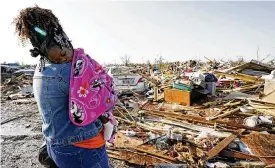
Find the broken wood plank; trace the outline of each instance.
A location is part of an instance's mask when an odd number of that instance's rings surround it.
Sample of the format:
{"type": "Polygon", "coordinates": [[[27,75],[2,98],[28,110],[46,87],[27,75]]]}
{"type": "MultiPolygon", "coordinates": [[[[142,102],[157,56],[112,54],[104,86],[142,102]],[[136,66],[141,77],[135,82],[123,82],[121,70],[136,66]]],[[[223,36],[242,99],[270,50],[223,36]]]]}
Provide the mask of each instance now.
{"type": "Polygon", "coordinates": [[[116,135],[114,141],[114,147],[117,148],[122,148],[129,147],[129,148],[137,146],[142,144],[144,142],[140,139],[129,137],[125,135],[119,131],[116,135]]]}
{"type": "Polygon", "coordinates": [[[250,160],[259,161],[261,160],[255,155],[252,155],[241,152],[235,151],[222,150],[219,154],[220,156],[224,156],[234,158],[246,159],[250,160]]]}
{"type": "Polygon", "coordinates": [[[240,165],[244,167],[245,168],[266,168],[266,164],[264,162],[258,161],[240,161],[240,165]]]}
{"type": "Polygon", "coordinates": [[[127,111],[126,107],[122,106],[118,106],[128,113],[128,115],[131,117],[132,121],[136,122],[135,121],[135,120],[128,110],[127,111]]]}
{"type": "Polygon", "coordinates": [[[149,151],[135,147],[132,148],[136,150],[139,152],[141,152],[149,154],[163,159],[168,160],[172,162],[177,162],[177,160],[173,158],[163,155],[156,153],[152,151],[149,151]]]}
{"type": "Polygon", "coordinates": [[[233,122],[229,122],[220,120],[208,121],[203,117],[196,116],[184,114],[178,112],[168,111],[168,112],[152,110],[148,110],[144,109],[146,115],[153,116],[161,117],[167,119],[174,121],[178,121],[183,120],[194,123],[199,123],[212,126],[219,124],[225,128],[232,129],[245,129],[257,131],[271,131],[271,130],[264,128],[247,128],[241,124],[237,124],[233,122]]]}
{"type": "Polygon", "coordinates": [[[207,158],[208,160],[212,158],[222,151],[225,147],[226,147],[237,137],[245,131],[245,129],[240,129],[237,134],[233,134],[226,138],[220,142],[213,148],[207,153],[208,158],[207,156],[207,158]]]}
{"type": "Polygon", "coordinates": [[[157,130],[156,128],[152,128],[144,124],[138,122],[134,122],[126,120],[122,118],[118,117],[115,116],[116,119],[132,125],[137,126],[145,130],[149,131],[153,133],[157,133],[157,134],[165,132],[165,130],[157,130]]]}
{"type": "Polygon", "coordinates": [[[254,84],[256,85],[251,85],[238,87],[233,89],[224,89],[226,90],[222,89],[218,89],[216,90],[220,90],[224,93],[228,93],[232,92],[241,91],[241,92],[249,90],[254,89],[258,87],[258,84],[254,84]]]}
{"type": "Polygon", "coordinates": [[[160,163],[158,164],[163,163],[172,164],[177,163],[177,161],[173,161],[158,157],[150,155],[150,154],[142,152],[134,151],[132,151],[128,149],[119,149],[118,153],[110,150],[107,150],[108,154],[108,156],[116,159],[123,160],[127,162],[132,163],[139,165],[150,165],[160,163]]]}
{"type": "Polygon", "coordinates": [[[214,120],[220,118],[222,118],[235,113],[239,111],[240,110],[239,106],[238,108],[235,108],[235,109],[228,112],[226,112],[222,114],[212,117],[208,117],[207,120],[214,120]]]}
{"type": "Polygon", "coordinates": [[[178,122],[180,120],[185,120],[191,122],[204,124],[213,126],[216,124],[214,123],[222,124],[228,128],[232,129],[235,128],[243,128],[243,126],[237,125],[236,124],[232,125],[227,122],[217,120],[215,121],[208,121],[203,117],[194,116],[178,113],[174,112],[170,112],[156,111],[152,110],[148,111],[146,109],[146,114],[149,115],[157,115],[155,116],[166,118],[170,120],[174,120],[174,122],[176,118],[178,122]]]}
{"type": "Polygon", "coordinates": [[[148,99],[142,104],[141,105],[139,108],[140,109],[142,109],[148,104],[149,100],[148,99]]]}
{"type": "Polygon", "coordinates": [[[139,71],[136,72],[144,78],[151,82],[153,83],[151,84],[155,84],[153,85],[157,86],[161,84],[160,81],[159,81],[155,79],[153,79],[144,74],[139,71]]]}
{"type": "Polygon", "coordinates": [[[150,142],[154,141],[160,138],[162,138],[166,136],[166,133],[165,135],[159,136],[157,137],[146,141],[141,144],[137,145],[138,146],[144,145],[149,143],[150,142]]]}
{"type": "Polygon", "coordinates": [[[116,107],[115,106],[115,110],[117,110],[127,121],[131,122],[120,110],[116,107]]]}
{"type": "MultiPolygon", "coordinates": [[[[218,71],[214,71],[215,76],[216,75],[230,77],[235,79],[239,79],[247,82],[256,83],[260,83],[264,81],[264,80],[258,77],[256,77],[252,76],[239,73],[234,74],[230,74],[218,71]]],[[[257,86],[258,88],[258,85],[257,86]]]]}

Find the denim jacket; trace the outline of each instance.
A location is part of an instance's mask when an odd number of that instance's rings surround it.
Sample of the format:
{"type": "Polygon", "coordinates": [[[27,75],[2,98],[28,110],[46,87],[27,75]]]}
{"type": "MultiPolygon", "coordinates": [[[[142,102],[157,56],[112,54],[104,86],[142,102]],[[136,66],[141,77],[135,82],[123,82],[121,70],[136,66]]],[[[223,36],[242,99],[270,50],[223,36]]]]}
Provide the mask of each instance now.
{"type": "Polygon", "coordinates": [[[33,79],[33,86],[35,99],[38,105],[38,109],[41,114],[43,122],[42,130],[45,138],[47,142],[52,145],[71,145],[76,142],[78,142],[89,139],[96,136],[101,128],[103,123],[98,119],[88,125],[84,126],[77,126],[71,122],[68,115],[69,107],[69,93],[70,83],[71,63],[59,64],[47,63],[43,71],[39,73],[39,66],[37,65],[33,79]]]}

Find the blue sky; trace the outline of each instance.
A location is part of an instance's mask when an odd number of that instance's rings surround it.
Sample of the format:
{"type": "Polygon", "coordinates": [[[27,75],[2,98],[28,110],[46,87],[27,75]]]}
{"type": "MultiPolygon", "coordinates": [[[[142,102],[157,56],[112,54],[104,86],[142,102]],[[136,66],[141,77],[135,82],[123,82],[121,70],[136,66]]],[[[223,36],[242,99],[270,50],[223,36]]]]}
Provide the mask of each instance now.
{"type": "Polygon", "coordinates": [[[0,15],[1,23],[1,47],[5,46],[0,61],[1,62],[5,61],[10,62],[17,61],[27,63],[34,63],[37,61],[31,57],[28,51],[31,47],[30,45],[25,48],[18,46],[17,37],[13,34],[14,28],[10,24],[20,9],[37,4],[41,7],[52,9],[60,20],[67,34],[72,41],[74,46],[83,48],[93,57],[101,63],[120,63],[120,57],[126,54],[131,55],[132,62],[142,62],[148,60],[153,61],[158,55],[162,55],[167,61],[182,61],[190,59],[199,59],[204,60],[204,56],[213,59],[213,58],[226,60],[231,59],[237,59],[237,56],[242,56],[247,60],[256,59],[257,46],[259,46],[260,59],[264,58],[268,53],[275,58],[275,2],[189,2],[185,1],[169,2],[102,2],[78,0],[59,0],[57,3],[52,0],[16,0],[5,1],[6,5],[1,5],[0,15]]]}

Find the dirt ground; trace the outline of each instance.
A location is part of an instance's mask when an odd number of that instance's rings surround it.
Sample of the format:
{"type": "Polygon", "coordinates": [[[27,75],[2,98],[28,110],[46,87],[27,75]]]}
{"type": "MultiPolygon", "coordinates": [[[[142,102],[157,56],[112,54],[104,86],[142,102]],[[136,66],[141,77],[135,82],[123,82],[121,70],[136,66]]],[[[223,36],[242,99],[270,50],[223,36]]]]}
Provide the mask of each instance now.
{"type": "MultiPolygon", "coordinates": [[[[39,163],[37,157],[39,148],[42,143],[42,131],[41,119],[36,105],[33,99],[29,99],[23,104],[17,104],[11,101],[1,101],[1,137],[0,141],[1,145],[1,168],[44,168],[39,163]]],[[[111,159],[110,160],[112,167],[117,168],[126,168],[131,167],[122,161],[111,159]]]]}

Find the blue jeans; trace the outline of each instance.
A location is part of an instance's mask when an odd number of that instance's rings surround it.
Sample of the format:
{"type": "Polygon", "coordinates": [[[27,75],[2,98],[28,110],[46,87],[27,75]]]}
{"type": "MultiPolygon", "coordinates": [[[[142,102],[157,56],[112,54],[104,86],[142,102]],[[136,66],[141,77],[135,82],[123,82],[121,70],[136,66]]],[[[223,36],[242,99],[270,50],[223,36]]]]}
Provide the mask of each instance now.
{"type": "Polygon", "coordinates": [[[82,148],[71,145],[62,147],[60,146],[47,145],[47,148],[49,156],[54,160],[56,165],[60,168],[109,168],[109,164],[108,157],[106,151],[105,146],[95,149],[90,149],[82,148]]]}
{"type": "Polygon", "coordinates": [[[33,86],[35,99],[37,103],[39,111],[42,117],[43,124],[42,129],[46,141],[53,145],[71,145],[74,143],[89,139],[94,137],[98,135],[99,131],[102,127],[102,122],[98,119],[91,123],[85,126],[81,127],[75,125],[70,121],[69,116],[69,93],[70,85],[69,87],[70,80],[71,66],[71,62],[66,64],[46,64],[44,70],[40,72],[36,69],[33,79],[33,86]]]}
{"type": "Polygon", "coordinates": [[[46,64],[45,69],[40,73],[37,68],[35,72],[33,82],[34,94],[43,123],[42,129],[45,140],[47,144],[47,148],[48,154],[58,167],[63,168],[88,168],[92,167],[99,168],[108,168],[108,158],[104,147],[96,149],[86,149],[73,146],[74,143],[89,139],[97,136],[99,131],[102,127],[102,122],[98,119],[89,125],[81,127],[74,125],[69,118],[69,98],[71,63],[65,64],[46,64]]]}

